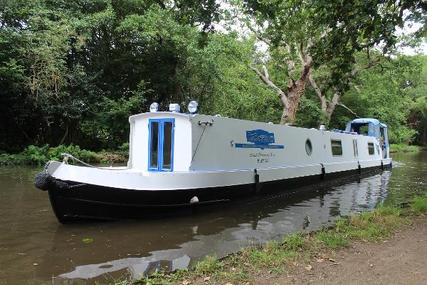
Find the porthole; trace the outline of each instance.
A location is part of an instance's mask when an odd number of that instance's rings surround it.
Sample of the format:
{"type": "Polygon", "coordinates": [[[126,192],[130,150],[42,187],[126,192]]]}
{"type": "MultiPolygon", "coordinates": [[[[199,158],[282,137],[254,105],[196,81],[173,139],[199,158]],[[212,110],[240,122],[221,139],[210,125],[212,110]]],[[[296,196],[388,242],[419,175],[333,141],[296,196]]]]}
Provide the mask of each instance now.
{"type": "Polygon", "coordinates": [[[307,139],[305,143],[305,149],[308,156],[309,154],[309,157],[312,153],[312,144],[310,140],[311,139],[307,139]]]}

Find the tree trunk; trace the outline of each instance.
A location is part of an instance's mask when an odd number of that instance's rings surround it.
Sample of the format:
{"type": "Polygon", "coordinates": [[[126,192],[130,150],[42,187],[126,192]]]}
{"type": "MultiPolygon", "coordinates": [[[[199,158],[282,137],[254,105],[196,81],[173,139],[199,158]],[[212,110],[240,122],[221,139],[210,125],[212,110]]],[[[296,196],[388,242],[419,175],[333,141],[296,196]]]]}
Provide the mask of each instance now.
{"type": "Polygon", "coordinates": [[[304,95],[306,84],[307,79],[310,72],[312,61],[311,57],[305,56],[301,58],[304,63],[299,79],[296,81],[290,78],[286,91],[285,91],[274,84],[274,82],[270,79],[268,71],[266,67],[267,66],[263,66],[263,72],[252,66],[249,67],[256,72],[256,73],[265,84],[274,90],[275,90],[281,101],[283,106],[283,109],[280,123],[283,124],[289,123],[290,124],[294,124],[296,119],[296,113],[298,109],[301,98],[304,95]]]}
{"type": "Polygon", "coordinates": [[[287,98],[288,102],[287,106],[284,105],[283,111],[281,119],[281,124],[287,124],[285,123],[294,124],[296,120],[296,116],[301,98],[304,95],[305,91],[305,80],[298,80],[298,81],[294,83],[289,87],[288,86],[287,98]]]}
{"type": "Polygon", "coordinates": [[[328,121],[324,122],[328,125],[331,119],[333,113],[336,107],[339,103],[340,98],[341,96],[339,92],[340,91],[335,91],[331,101],[328,101],[326,105],[327,105],[326,110],[324,110],[326,116],[326,120],[328,121]]]}

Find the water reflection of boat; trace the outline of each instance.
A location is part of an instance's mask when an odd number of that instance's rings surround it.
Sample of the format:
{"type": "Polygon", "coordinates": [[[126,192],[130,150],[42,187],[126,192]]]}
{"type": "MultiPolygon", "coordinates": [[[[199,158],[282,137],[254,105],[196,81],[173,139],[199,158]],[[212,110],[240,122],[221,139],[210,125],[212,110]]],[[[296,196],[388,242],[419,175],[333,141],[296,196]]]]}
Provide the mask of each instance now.
{"type": "Polygon", "coordinates": [[[357,119],[349,122],[345,131],[336,130],[312,129],[197,114],[194,103],[189,114],[180,113],[178,104],[171,104],[170,112],[159,112],[153,105],[152,112],[130,116],[130,153],[127,167],[101,167],[79,166],[53,161],[48,164],[45,170],[36,177],[36,187],[49,191],[49,197],[56,216],[60,222],[86,218],[110,219],[147,217],[166,212],[240,199],[244,197],[268,192],[288,190],[297,186],[316,183],[326,178],[368,171],[373,168],[383,168],[391,165],[388,147],[387,126],[374,119],[357,119]]]}
{"type": "Polygon", "coordinates": [[[117,277],[126,272],[135,278],[142,274],[159,268],[170,270],[187,267],[192,262],[210,254],[221,257],[237,250],[243,246],[280,238],[285,234],[301,230],[312,230],[328,224],[339,216],[372,208],[385,197],[390,172],[385,172],[356,181],[343,180],[324,187],[309,187],[293,195],[283,195],[267,196],[262,199],[249,199],[243,202],[222,207],[219,214],[217,209],[188,217],[180,217],[170,220],[99,224],[59,226],[55,236],[53,248],[47,252],[44,263],[40,264],[38,274],[46,276],[56,275],[58,282],[65,280],[84,279],[90,282],[107,278],[117,277]],[[93,242],[87,245],[81,241],[85,237],[93,237],[93,242]],[[64,254],[68,259],[64,264],[64,254]]]}

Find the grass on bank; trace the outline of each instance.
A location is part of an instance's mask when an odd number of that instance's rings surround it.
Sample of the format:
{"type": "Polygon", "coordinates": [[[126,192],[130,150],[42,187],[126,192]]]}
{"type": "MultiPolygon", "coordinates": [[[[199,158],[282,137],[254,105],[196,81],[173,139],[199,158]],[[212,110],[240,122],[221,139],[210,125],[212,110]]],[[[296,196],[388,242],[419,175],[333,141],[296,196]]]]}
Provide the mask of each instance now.
{"type": "Polygon", "coordinates": [[[61,161],[63,157],[62,154],[67,153],[87,163],[116,163],[125,162],[127,159],[127,144],[123,145],[119,150],[113,152],[104,150],[99,152],[95,152],[83,149],[76,145],[60,145],[56,147],[51,147],[48,145],[40,146],[42,147],[31,145],[24,149],[21,153],[15,154],[0,153],[0,165],[42,165],[51,160],[57,160],[61,161]]]}
{"type": "MultiPolygon", "coordinates": [[[[325,258],[330,255],[332,251],[345,247],[355,241],[364,241],[377,242],[390,237],[398,227],[411,222],[411,217],[427,214],[427,195],[414,197],[408,207],[404,209],[390,206],[380,206],[371,212],[367,212],[338,219],[334,226],[310,233],[295,233],[287,236],[281,241],[272,241],[262,246],[248,247],[239,252],[220,259],[210,256],[199,262],[191,270],[179,270],[170,274],[159,272],[147,277],[143,277],[138,281],[133,283],[139,285],[158,284],[235,284],[244,283],[254,279],[254,277],[286,272],[290,267],[300,264],[310,267],[309,263],[314,259],[325,258]]],[[[129,281],[123,280],[115,283],[115,285],[126,285],[133,284],[129,281]]]]}
{"type": "Polygon", "coordinates": [[[390,152],[393,153],[403,152],[404,153],[414,152],[418,152],[423,149],[421,148],[423,147],[415,145],[399,144],[391,144],[390,147],[390,152]]]}

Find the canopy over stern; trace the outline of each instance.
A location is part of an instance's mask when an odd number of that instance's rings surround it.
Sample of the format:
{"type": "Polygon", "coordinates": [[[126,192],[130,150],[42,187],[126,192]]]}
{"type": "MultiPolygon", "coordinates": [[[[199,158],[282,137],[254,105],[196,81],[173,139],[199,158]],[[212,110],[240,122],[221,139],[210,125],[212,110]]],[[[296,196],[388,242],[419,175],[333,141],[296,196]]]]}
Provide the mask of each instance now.
{"type": "Polygon", "coordinates": [[[388,128],[386,124],[382,123],[377,119],[369,118],[359,118],[351,121],[347,123],[346,128],[346,132],[355,132],[359,134],[365,135],[377,138],[380,142],[382,146],[384,159],[385,158],[389,157],[389,144],[387,128],[388,128]]]}

